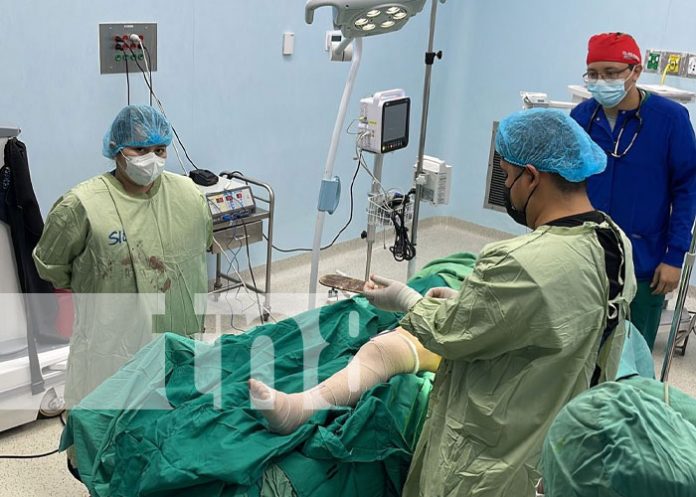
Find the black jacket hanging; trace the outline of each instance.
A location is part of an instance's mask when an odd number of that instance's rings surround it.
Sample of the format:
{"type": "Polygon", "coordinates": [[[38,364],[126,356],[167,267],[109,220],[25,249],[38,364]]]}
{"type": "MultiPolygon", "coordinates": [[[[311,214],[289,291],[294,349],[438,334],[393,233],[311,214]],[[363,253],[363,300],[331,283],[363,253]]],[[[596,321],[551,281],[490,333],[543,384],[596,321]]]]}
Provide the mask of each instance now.
{"type": "Polygon", "coordinates": [[[56,332],[54,323],[57,307],[53,286],[39,277],[32,256],[32,252],[41,237],[44,224],[31,180],[25,144],[15,138],[11,138],[4,147],[5,166],[0,171],[0,219],[9,225],[20,285],[22,292],[31,297],[26,299],[27,323],[33,336],[40,342],[62,343],[67,341],[56,332]]]}

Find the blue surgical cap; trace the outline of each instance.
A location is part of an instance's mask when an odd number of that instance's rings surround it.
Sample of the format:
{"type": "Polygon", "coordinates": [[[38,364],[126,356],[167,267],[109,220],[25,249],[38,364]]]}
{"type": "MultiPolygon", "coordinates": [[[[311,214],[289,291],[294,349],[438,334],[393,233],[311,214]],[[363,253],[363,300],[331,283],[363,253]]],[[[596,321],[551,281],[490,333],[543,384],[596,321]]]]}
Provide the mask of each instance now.
{"type": "Polygon", "coordinates": [[[496,138],[496,151],[510,164],[520,166],[533,165],[540,171],[558,174],[570,182],[579,182],[605,170],[607,161],[606,154],[572,118],[564,112],[556,109],[531,109],[514,113],[503,119],[499,125],[496,138]]]}
{"type": "Polygon", "coordinates": [[[116,117],[106,134],[103,141],[103,156],[112,159],[123,149],[127,147],[147,147],[160,145],[167,146],[172,142],[172,128],[164,115],[153,107],[145,105],[131,105],[122,109],[116,117]]]}

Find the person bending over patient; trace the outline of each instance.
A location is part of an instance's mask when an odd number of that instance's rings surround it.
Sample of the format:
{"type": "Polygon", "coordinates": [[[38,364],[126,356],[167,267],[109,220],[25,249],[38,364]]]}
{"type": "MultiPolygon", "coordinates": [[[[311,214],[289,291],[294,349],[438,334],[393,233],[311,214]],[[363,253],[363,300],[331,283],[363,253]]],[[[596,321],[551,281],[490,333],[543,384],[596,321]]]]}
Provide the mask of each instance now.
{"type": "Polygon", "coordinates": [[[251,379],[252,401],[262,408],[271,428],[286,434],[305,421],[313,411],[331,404],[354,404],[363,391],[393,375],[437,368],[437,378],[430,396],[428,415],[416,447],[403,495],[407,497],[437,496],[534,497],[544,436],[559,410],[579,393],[600,382],[615,377],[624,338],[624,319],[636,288],[629,240],[609,217],[593,209],[585,190],[585,179],[604,170],[607,156],[569,116],[557,110],[539,109],[515,113],[500,122],[496,144],[506,178],[507,211],[514,220],[534,230],[519,237],[485,246],[459,292],[436,290],[425,298],[402,283],[374,276],[364,289],[367,299],[380,309],[406,312],[398,331],[377,336],[361,348],[347,368],[308,392],[292,395],[281,394],[251,379]]]}

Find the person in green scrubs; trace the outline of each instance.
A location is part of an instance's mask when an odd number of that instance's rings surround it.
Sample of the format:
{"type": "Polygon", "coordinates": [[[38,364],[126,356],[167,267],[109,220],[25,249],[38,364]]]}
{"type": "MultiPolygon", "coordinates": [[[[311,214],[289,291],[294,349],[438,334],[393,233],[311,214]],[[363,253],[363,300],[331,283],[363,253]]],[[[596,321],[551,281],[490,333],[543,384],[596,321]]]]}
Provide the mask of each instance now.
{"type": "Polygon", "coordinates": [[[479,255],[473,273],[464,281],[460,292],[445,299],[423,297],[400,282],[374,276],[366,285],[366,297],[381,309],[407,312],[400,325],[431,351],[442,357],[430,398],[429,411],[414,456],[403,493],[405,497],[435,496],[522,497],[535,496],[535,485],[540,477],[540,456],[544,437],[556,414],[570,400],[593,385],[616,377],[625,334],[625,321],[636,287],[629,239],[606,214],[594,210],[586,194],[585,180],[606,167],[606,155],[565,112],[547,109],[533,109],[512,114],[501,121],[495,143],[506,178],[507,211],[514,220],[533,230],[527,234],[486,246],[479,255]]]}
{"type": "MultiPolygon", "coordinates": [[[[426,418],[403,491],[405,497],[443,496],[452,497],[533,497],[540,475],[539,461],[544,437],[556,414],[568,401],[593,385],[616,377],[625,335],[625,318],[636,290],[630,241],[610,218],[592,207],[585,191],[585,179],[604,170],[607,156],[568,115],[558,110],[536,109],[513,114],[500,122],[496,143],[506,180],[508,214],[532,230],[527,234],[485,246],[460,290],[434,289],[425,297],[402,283],[373,275],[363,291],[369,302],[383,310],[406,313],[395,336],[379,335],[360,349],[355,358],[366,371],[351,382],[361,388],[355,393],[350,380],[336,381],[343,371],[313,389],[325,403],[354,401],[374,382],[398,374],[438,366],[426,418]],[[419,352],[418,347],[398,334],[408,332],[427,350],[443,358],[439,362],[419,352]]],[[[306,402],[306,395],[284,395],[253,379],[250,383],[251,398],[268,420],[270,430],[287,433],[321,403],[306,402]],[[303,409],[292,406],[303,401],[303,409]]]]}
{"type": "Polygon", "coordinates": [[[205,198],[189,178],[163,171],[168,147],[172,140],[172,128],[163,114],[149,106],[126,106],[116,117],[104,138],[103,155],[114,160],[114,169],[79,184],[58,199],[47,216],[44,232],[33,254],[39,274],[57,288],[72,293],[75,311],[65,391],[66,406],[72,407],[117,370],[158,333],[167,332],[191,335],[202,331],[205,301],[208,285],[206,253],[212,242],[212,219],[205,198]]]}

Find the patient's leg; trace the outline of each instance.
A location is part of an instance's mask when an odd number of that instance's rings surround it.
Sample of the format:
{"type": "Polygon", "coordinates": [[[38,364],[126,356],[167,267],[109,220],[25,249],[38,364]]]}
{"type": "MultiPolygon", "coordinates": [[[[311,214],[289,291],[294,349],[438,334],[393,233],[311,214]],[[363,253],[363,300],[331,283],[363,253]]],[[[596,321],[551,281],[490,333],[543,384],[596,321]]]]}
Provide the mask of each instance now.
{"type": "Polygon", "coordinates": [[[317,411],[332,406],[354,406],[362,394],[377,384],[387,382],[393,375],[423,371],[435,372],[440,363],[440,357],[424,348],[417,339],[403,329],[399,328],[394,331],[378,335],[362,346],[355,356],[346,367],[315,387],[307,391],[293,394],[287,394],[277,391],[254,379],[250,379],[249,384],[254,406],[260,410],[268,420],[271,431],[284,434],[290,433],[303,424],[317,411]]]}

